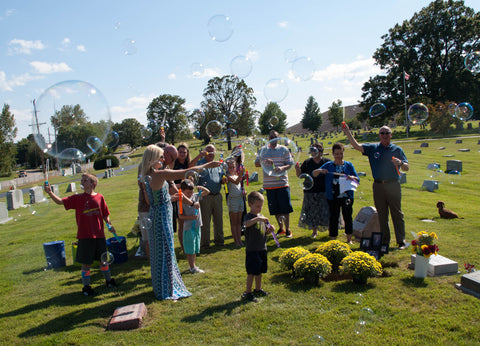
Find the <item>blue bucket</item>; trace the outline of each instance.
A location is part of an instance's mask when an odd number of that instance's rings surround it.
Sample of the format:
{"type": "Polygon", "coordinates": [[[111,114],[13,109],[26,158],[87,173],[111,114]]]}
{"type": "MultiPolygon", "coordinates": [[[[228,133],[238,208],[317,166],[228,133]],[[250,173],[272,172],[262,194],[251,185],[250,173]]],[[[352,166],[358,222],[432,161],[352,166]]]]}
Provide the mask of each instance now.
{"type": "Polygon", "coordinates": [[[119,241],[114,237],[107,239],[107,246],[108,250],[112,253],[114,257],[114,262],[112,263],[122,263],[127,261],[128,259],[128,254],[126,244],[126,238],[122,236],[119,236],[120,241],[119,241]]]}
{"type": "Polygon", "coordinates": [[[43,245],[47,263],[50,268],[56,268],[65,267],[66,265],[65,245],[64,241],[55,241],[51,242],[45,243],[43,245]]]}

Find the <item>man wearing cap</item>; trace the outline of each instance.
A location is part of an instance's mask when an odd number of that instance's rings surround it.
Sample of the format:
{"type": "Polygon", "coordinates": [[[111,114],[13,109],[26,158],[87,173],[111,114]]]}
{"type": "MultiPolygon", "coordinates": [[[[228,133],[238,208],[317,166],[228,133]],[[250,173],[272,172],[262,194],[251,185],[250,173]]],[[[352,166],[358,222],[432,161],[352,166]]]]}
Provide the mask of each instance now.
{"type": "Polygon", "coordinates": [[[368,157],[374,180],[373,187],[373,191],[374,203],[378,213],[380,225],[380,229],[382,233],[382,245],[389,245],[390,241],[390,232],[388,220],[388,215],[390,211],[394,228],[396,240],[399,249],[405,249],[405,228],[404,215],[401,209],[401,201],[400,170],[405,171],[409,170],[408,162],[402,148],[396,145],[391,143],[392,133],[391,129],[387,126],[382,126],[379,131],[380,143],[368,143],[360,145],[352,135],[347,125],[345,123],[343,130],[353,148],[359,151],[364,155],[368,157]]]}

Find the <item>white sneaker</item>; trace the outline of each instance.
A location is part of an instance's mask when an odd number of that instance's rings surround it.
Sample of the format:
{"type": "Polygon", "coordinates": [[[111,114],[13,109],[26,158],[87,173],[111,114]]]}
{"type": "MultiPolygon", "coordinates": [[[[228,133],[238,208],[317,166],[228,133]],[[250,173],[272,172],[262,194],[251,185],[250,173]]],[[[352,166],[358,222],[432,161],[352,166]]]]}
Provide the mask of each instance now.
{"type": "Polygon", "coordinates": [[[196,273],[205,273],[205,271],[196,266],[193,266],[195,267],[188,269],[191,271],[189,272],[193,274],[196,273]]]}

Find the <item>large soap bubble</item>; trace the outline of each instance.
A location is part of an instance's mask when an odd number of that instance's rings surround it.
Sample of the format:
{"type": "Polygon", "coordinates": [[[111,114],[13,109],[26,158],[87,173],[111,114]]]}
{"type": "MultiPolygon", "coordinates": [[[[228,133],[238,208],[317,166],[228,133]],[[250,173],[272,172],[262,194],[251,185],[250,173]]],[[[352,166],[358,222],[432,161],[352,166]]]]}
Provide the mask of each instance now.
{"type": "Polygon", "coordinates": [[[468,70],[473,73],[480,73],[480,51],[476,51],[469,54],[465,57],[464,64],[467,70],[468,70]]]}
{"type": "Polygon", "coordinates": [[[294,76],[302,81],[306,81],[309,80],[313,77],[315,70],[315,65],[312,59],[308,57],[301,57],[299,58],[294,60],[292,64],[292,69],[294,76]]]}
{"type": "Polygon", "coordinates": [[[278,103],[284,100],[286,97],[288,93],[288,87],[285,81],[281,79],[270,79],[266,84],[264,88],[264,95],[268,102],[274,102],[278,103]]]}
{"type": "Polygon", "coordinates": [[[35,140],[42,151],[46,154],[66,160],[82,160],[98,151],[105,142],[111,126],[111,118],[108,105],[103,95],[96,87],[89,83],[77,80],[68,80],[56,84],[45,90],[34,104],[34,114],[32,120],[32,129],[35,140]]]}
{"type": "Polygon", "coordinates": [[[258,159],[264,172],[268,176],[281,176],[287,173],[287,171],[292,168],[295,164],[294,156],[298,154],[297,147],[293,141],[287,138],[278,137],[271,140],[265,145],[260,148],[258,154],[258,159]]]}
{"type": "Polygon", "coordinates": [[[221,123],[217,120],[213,120],[209,122],[208,122],[205,128],[206,132],[209,137],[218,138],[223,132],[223,127],[221,123]]]}
{"type": "Polygon", "coordinates": [[[213,41],[222,42],[229,40],[228,39],[232,36],[233,32],[233,26],[231,21],[229,17],[224,15],[215,15],[210,18],[207,24],[209,34],[213,41]]]}
{"type": "Polygon", "coordinates": [[[411,105],[408,110],[408,117],[409,121],[413,124],[422,124],[427,119],[429,114],[428,107],[426,106],[422,103],[416,103],[412,105],[411,105]]]}
{"type": "Polygon", "coordinates": [[[372,105],[369,111],[369,116],[372,118],[379,116],[385,112],[386,110],[386,106],[382,103],[374,103],[376,104],[372,105]]]}
{"type": "Polygon", "coordinates": [[[455,114],[454,116],[463,121],[466,121],[470,119],[473,115],[473,108],[469,103],[465,102],[458,104],[455,109],[455,114]]]}
{"type": "Polygon", "coordinates": [[[243,79],[250,75],[250,74],[252,70],[252,64],[249,58],[245,56],[241,55],[235,57],[231,60],[230,65],[231,73],[241,79],[243,79]]]}

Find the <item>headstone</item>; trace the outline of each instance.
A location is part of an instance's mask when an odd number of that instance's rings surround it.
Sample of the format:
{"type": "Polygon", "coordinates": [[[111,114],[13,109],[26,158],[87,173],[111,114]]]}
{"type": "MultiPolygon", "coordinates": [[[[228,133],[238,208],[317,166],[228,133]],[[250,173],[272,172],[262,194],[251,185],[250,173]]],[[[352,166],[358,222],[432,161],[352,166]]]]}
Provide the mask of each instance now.
{"type": "Polygon", "coordinates": [[[478,140],[477,144],[480,144],[480,140],[478,140]]]}
{"type": "Polygon", "coordinates": [[[470,130],[474,127],[472,127],[472,123],[467,123],[467,129],[471,129],[470,130]]]}
{"type": "Polygon", "coordinates": [[[461,144],[463,141],[461,139],[457,139],[455,143],[456,144],[461,144]]]}
{"type": "Polygon", "coordinates": [[[424,142],[422,143],[421,143],[420,147],[423,147],[421,148],[425,147],[429,147],[429,144],[425,142],[424,142]]]}
{"type": "Polygon", "coordinates": [[[400,179],[400,184],[404,184],[407,183],[407,176],[405,172],[401,172],[400,179]]]}
{"type": "Polygon", "coordinates": [[[7,203],[3,202],[0,202],[0,224],[2,224],[12,220],[12,218],[8,216],[7,203]]]}
{"type": "Polygon", "coordinates": [[[258,182],[258,174],[257,172],[253,172],[250,176],[249,178],[249,182],[258,182]]]}
{"type": "Polygon", "coordinates": [[[366,175],[366,173],[364,172],[359,172],[357,173],[359,177],[365,177],[366,175]]]}
{"type": "Polygon", "coordinates": [[[371,206],[367,206],[369,207],[364,207],[360,209],[358,213],[353,222],[353,234],[357,239],[361,239],[363,237],[370,237],[373,232],[380,232],[380,228],[379,223],[378,214],[375,207],[371,206]]]}
{"type": "Polygon", "coordinates": [[[461,148],[463,149],[458,149],[458,151],[463,152],[470,152],[470,149],[468,148],[461,148]]]}
{"type": "Polygon", "coordinates": [[[29,189],[30,200],[30,204],[38,203],[42,202],[46,199],[43,194],[43,188],[39,186],[35,186],[29,189]]]}
{"type": "Polygon", "coordinates": [[[413,154],[420,154],[423,152],[419,149],[415,149],[417,150],[414,150],[413,154]]]}
{"type": "Polygon", "coordinates": [[[55,195],[59,196],[59,185],[55,184],[54,185],[50,185],[51,190],[55,195]]]}
{"type": "Polygon", "coordinates": [[[110,171],[109,170],[105,170],[104,175],[104,179],[108,179],[110,176],[110,171]]]}
{"type": "Polygon", "coordinates": [[[438,150],[445,150],[445,147],[439,147],[438,150]]]}
{"type": "Polygon", "coordinates": [[[146,315],[147,311],[146,307],[144,303],[140,303],[121,307],[115,309],[114,313],[107,327],[107,330],[125,330],[136,329],[140,327],[143,319],[146,315]]]}
{"type": "Polygon", "coordinates": [[[23,193],[21,189],[15,189],[13,190],[9,190],[7,193],[7,202],[8,210],[12,210],[17,209],[24,206],[24,204],[23,193]]]}
{"type": "Polygon", "coordinates": [[[315,144],[314,143],[314,138],[310,138],[311,145],[315,144]]]}
{"type": "Polygon", "coordinates": [[[68,184],[66,192],[76,192],[76,184],[73,182],[72,182],[68,184]]]}
{"type": "Polygon", "coordinates": [[[462,172],[462,161],[460,160],[447,160],[446,165],[446,172],[455,171],[462,172]]]}
{"type": "Polygon", "coordinates": [[[433,192],[434,190],[438,190],[438,181],[434,180],[424,180],[423,182],[422,189],[424,189],[430,192],[433,192]]]}
{"type": "Polygon", "coordinates": [[[461,279],[461,283],[456,285],[456,287],[460,289],[466,293],[473,295],[479,298],[480,298],[480,271],[477,271],[462,275],[461,279]]]}
{"type": "MultiPolygon", "coordinates": [[[[452,275],[458,273],[458,263],[452,260],[440,255],[431,255],[430,259],[428,264],[427,275],[432,277],[436,276],[445,275],[452,275]]],[[[415,265],[416,254],[411,254],[411,262],[408,267],[412,269],[416,266],[415,265]]]]}
{"type": "Polygon", "coordinates": [[[368,139],[368,134],[367,133],[363,133],[362,136],[362,140],[364,140],[364,141],[368,139]]]}

